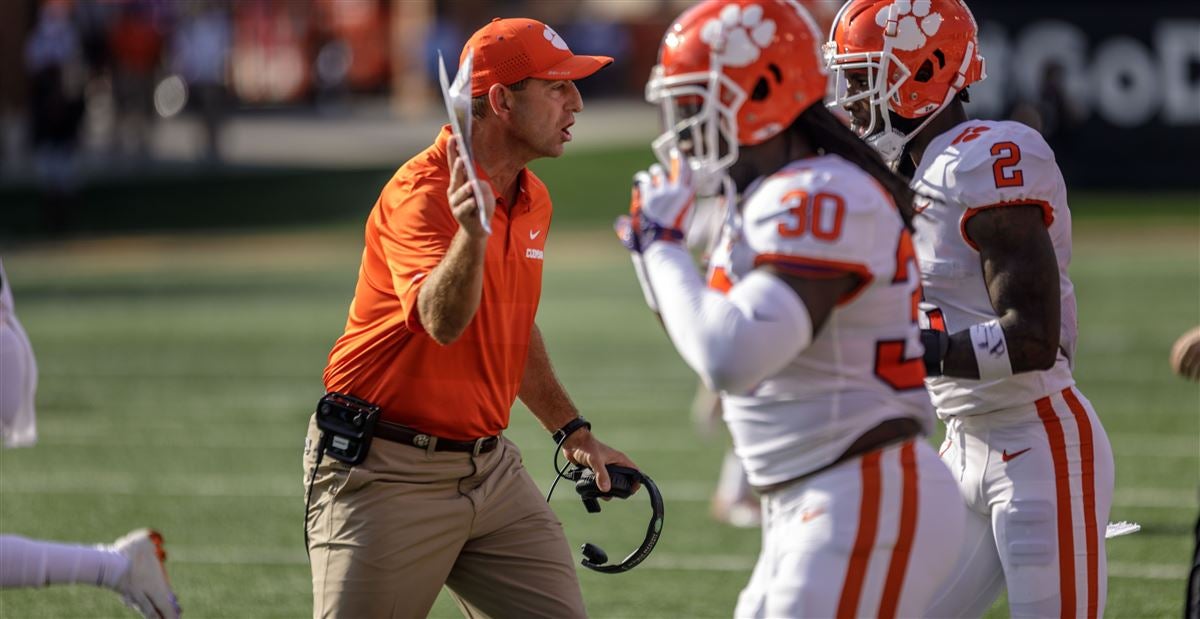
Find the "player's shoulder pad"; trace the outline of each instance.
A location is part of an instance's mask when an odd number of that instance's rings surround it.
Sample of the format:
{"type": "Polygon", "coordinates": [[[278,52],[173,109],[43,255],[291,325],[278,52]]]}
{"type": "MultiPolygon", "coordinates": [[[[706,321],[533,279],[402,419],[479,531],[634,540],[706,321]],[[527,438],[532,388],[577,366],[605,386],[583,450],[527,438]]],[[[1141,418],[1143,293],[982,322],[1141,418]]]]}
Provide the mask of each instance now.
{"type": "Polygon", "coordinates": [[[743,205],[741,225],[747,242],[757,255],[788,255],[823,260],[862,262],[871,252],[882,221],[890,222],[894,217],[896,226],[900,225],[899,216],[887,193],[870,175],[835,154],[795,162],[764,180],[743,205]]]}
{"type": "Polygon", "coordinates": [[[948,198],[966,208],[972,208],[1022,200],[1048,203],[1064,184],[1052,150],[1038,131],[1016,121],[974,121],[960,131],[947,149],[951,160],[946,178],[951,179],[948,198]]]}
{"type": "Polygon", "coordinates": [[[956,167],[959,173],[975,170],[984,167],[990,168],[999,155],[993,154],[997,144],[1013,143],[1018,147],[1022,158],[1029,157],[1044,162],[1054,162],[1055,158],[1052,150],[1041,134],[1036,130],[1020,122],[1006,121],[973,121],[965,138],[953,144],[949,147],[957,152],[958,163],[956,167]]]}

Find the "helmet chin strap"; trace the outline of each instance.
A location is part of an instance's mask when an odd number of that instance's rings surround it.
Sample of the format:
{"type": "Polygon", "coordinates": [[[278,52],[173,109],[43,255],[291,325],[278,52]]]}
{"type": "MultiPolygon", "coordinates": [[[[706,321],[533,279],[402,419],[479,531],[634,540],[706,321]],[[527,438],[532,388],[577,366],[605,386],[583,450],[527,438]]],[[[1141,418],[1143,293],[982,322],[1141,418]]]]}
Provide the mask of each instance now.
{"type": "Polygon", "coordinates": [[[889,127],[883,131],[866,138],[866,142],[876,150],[893,171],[897,168],[898,163],[909,137],[894,129],[889,127]]]}

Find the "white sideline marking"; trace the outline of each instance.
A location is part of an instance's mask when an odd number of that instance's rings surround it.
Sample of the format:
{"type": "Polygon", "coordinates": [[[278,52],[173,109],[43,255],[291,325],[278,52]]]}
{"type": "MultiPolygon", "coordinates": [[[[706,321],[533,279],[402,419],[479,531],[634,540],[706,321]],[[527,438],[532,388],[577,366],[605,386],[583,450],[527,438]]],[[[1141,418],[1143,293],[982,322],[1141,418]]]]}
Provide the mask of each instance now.
{"type": "Polygon", "coordinates": [[[1109,577],[1149,580],[1169,580],[1183,582],[1186,578],[1188,571],[1186,566],[1165,564],[1147,564],[1116,562],[1109,562],[1108,567],[1109,577]]]}
{"type": "Polygon", "coordinates": [[[1177,435],[1134,433],[1115,433],[1110,435],[1110,441],[1116,456],[1132,456],[1150,458],[1193,458],[1200,459],[1200,437],[1188,435],[1177,435]]]}
{"type": "MultiPolygon", "coordinates": [[[[188,437],[185,428],[180,426],[177,433],[156,433],[152,439],[128,436],[112,441],[98,442],[91,428],[56,428],[51,432],[43,432],[39,439],[39,446],[83,447],[91,446],[144,448],[148,445],[155,448],[214,450],[229,449],[243,450],[247,448],[289,450],[300,453],[304,438],[302,433],[297,433],[294,437],[229,435],[220,437],[188,437]]],[[[710,438],[689,434],[677,434],[673,440],[662,436],[651,436],[644,432],[617,428],[606,428],[601,435],[606,442],[626,452],[687,453],[706,449],[725,450],[726,440],[720,431],[710,438]]],[[[1200,459],[1200,438],[1189,436],[1137,433],[1114,433],[1109,436],[1115,455],[1119,457],[1200,459]]],[[[525,453],[549,453],[554,447],[546,436],[533,432],[518,430],[506,434],[525,453]]]]}
{"type": "MultiPolygon", "coordinates": [[[[216,549],[209,547],[197,547],[169,545],[170,562],[203,565],[270,565],[277,566],[308,565],[308,560],[301,549],[227,547],[216,549]]],[[[751,572],[757,558],[749,555],[724,554],[716,555],[691,555],[664,553],[654,553],[637,569],[721,572],[751,572]]],[[[1109,562],[1108,567],[1110,577],[1146,580],[1183,580],[1186,574],[1186,566],[1165,564],[1148,564],[1109,562]]]]}

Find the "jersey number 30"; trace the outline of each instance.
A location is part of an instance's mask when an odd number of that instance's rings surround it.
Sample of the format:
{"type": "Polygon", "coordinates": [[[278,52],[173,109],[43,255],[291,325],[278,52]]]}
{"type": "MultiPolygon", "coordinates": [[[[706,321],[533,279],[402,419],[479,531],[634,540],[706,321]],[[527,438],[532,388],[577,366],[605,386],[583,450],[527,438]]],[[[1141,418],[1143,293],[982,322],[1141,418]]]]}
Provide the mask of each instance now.
{"type": "Polygon", "coordinates": [[[800,190],[793,190],[784,195],[781,201],[792,217],[792,221],[778,223],[778,232],[781,237],[792,238],[809,234],[815,239],[830,242],[837,240],[841,235],[845,217],[845,200],[839,195],[826,192],[819,192],[810,196],[808,192],[800,190]]]}

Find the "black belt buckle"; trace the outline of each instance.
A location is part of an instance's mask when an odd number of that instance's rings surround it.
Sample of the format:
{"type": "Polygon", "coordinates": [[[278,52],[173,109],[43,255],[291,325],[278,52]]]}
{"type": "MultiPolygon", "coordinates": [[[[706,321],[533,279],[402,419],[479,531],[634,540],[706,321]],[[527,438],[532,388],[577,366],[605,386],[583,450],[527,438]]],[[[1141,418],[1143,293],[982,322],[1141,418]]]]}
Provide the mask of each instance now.
{"type": "Polygon", "coordinates": [[[322,441],[325,451],[330,457],[353,466],[361,463],[367,455],[380,413],[379,407],[363,400],[348,395],[331,392],[319,399],[316,411],[316,424],[323,434],[322,441]]]}

